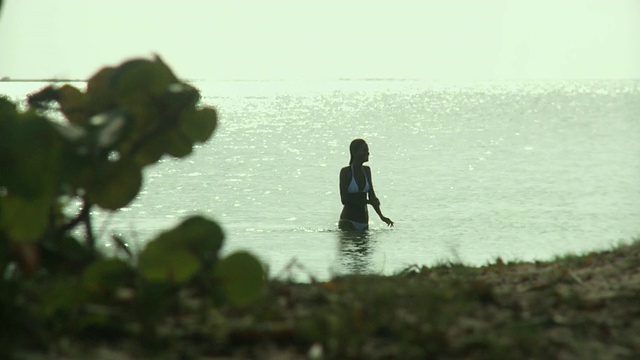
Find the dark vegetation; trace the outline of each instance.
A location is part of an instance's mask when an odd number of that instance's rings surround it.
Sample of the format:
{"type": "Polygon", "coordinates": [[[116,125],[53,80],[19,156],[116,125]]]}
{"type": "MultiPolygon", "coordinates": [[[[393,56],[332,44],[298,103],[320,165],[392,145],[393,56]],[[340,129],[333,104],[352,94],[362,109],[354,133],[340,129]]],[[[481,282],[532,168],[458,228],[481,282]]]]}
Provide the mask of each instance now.
{"type": "Polygon", "coordinates": [[[260,298],[249,306],[241,308],[233,305],[203,306],[208,300],[185,288],[174,298],[170,309],[156,318],[154,338],[145,335],[131,310],[127,310],[128,296],[113,302],[109,307],[88,309],[74,319],[78,323],[100,316],[103,320],[81,333],[58,330],[47,335],[48,341],[37,350],[29,350],[24,338],[17,336],[21,358],[35,360],[48,359],[409,359],[637,359],[640,349],[640,242],[607,251],[563,258],[548,262],[506,264],[501,261],[479,268],[448,263],[430,268],[413,267],[396,276],[345,276],[322,282],[303,284],[272,280],[260,298]]]}
{"type": "Polygon", "coordinates": [[[86,91],[68,85],[47,87],[29,96],[27,109],[23,110],[4,97],[0,98],[0,352],[8,357],[17,348],[45,348],[62,337],[131,336],[151,345],[163,339],[161,323],[167,314],[185,311],[183,297],[198,299],[197,306],[187,309],[193,314],[203,315],[219,304],[246,305],[259,296],[265,286],[262,265],[250,253],[238,252],[221,259],[219,253],[224,238],[222,230],[213,220],[194,215],[149,242],[139,254],[132,253],[126,240],[114,235],[110,240],[119,250],[119,254],[110,257],[97,250],[91,209],[97,207],[116,212],[136,198],[143,181],[143,169],[165,156],[181,158],[190,154],[195,144],[204,142],[212,135],[217,123],[216,109],[198,106],[200,95],[197,89],[179,80],[157,56],[154,60],[138,59],[102,69],[88,80],[86,91]]]}

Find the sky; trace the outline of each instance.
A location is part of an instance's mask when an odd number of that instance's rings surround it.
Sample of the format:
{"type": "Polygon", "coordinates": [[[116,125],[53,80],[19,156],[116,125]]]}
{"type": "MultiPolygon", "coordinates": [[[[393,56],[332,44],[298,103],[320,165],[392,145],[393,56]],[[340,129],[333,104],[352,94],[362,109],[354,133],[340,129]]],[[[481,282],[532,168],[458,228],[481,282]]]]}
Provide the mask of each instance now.
{"type": "Polygon", "coordinates": [[[0,16],[0,77],[21,78],[88,78],[102,66],[116,65],[127,59],[159,54],[180,77],[187,79],[231,80],[236,79],[324,79],[357,78],[466,79],[575,79],[640,78],[640,0],[282,0],[113,0],[101,2],[82,0],[5,0],[0,16]]]}

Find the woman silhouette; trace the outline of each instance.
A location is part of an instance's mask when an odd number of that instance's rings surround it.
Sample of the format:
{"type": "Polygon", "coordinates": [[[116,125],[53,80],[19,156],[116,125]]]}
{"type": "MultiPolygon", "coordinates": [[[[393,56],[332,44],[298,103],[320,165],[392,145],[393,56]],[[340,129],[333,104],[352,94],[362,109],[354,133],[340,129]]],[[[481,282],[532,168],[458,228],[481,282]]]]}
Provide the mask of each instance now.
{"type": "Polygon", "coordinates": [[[362,165],[369,160],[369,149],[367,143],[362,139],[354,139],[350,145],[350,165],[341,169],[339,182],[341,201],[344,206],[340,216],[338,225],[341,230],[355,230],[362,231],[368,229],[368,213],[367,204],[371,204],[381,220],[389,226],[394,226],[393,221],[383,215],[380,209],[380,202],[375,193],[371,178],[371,169],[367,166],[362,165]]]}

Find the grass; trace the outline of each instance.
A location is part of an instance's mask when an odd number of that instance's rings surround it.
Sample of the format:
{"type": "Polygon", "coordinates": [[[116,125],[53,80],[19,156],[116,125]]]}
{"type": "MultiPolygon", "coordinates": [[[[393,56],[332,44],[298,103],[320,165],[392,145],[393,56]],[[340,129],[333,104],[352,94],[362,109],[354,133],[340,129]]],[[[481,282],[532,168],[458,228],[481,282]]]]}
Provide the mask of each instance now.
{"type": "MultiPolygon", "coordinates": [[[[248,308],[202,306],[198,297],[186,291],[177,310],[158,323],[157,335],[151,339],[146,338],[139,325],[134,323],[115,328],[97,327],[86,333],[57,336],[38,350],[28,349],[29,340],[18,338],[19,348],[15,357],[28,360],[89,358],[98,359],[383,359],[633,359],[640,351],[640,240],[605,251],[561,257],[549,262],[497,262],[481,267],[469,267],[456,263],[445,262],[429,268],[412,266],[396,276],[364,275],[335,277],[331,281],[303,284],[271,280],[262,298],[248,308]]],[[[110,315],[125,323],[126,319],[115,313],[110,315]]]]}

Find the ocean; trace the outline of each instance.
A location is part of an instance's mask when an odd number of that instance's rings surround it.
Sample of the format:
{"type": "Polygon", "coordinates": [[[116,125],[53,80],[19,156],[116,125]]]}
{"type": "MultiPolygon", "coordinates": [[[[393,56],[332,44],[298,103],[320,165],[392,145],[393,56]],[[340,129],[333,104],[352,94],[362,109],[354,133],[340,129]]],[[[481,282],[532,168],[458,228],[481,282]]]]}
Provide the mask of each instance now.
{"type": "MultiPolygon", "coordinates": [[[[202,91],[203,102],[219,110],[219,126],[212,138],[183,160],[165,159],[147,170],[142,191],[133,203],[113,215],[99,209],[93,212],[103,248],[109,252],[110,233],[119,233],[138,250],[150,239],[192,214],[203,214],[219,222],[227,235],[223,251],[249,250],[268,266],[270,276],[305,281],[349,273],[394,274],[412,265],[427,266],[451,262],[479,266],[495,261],[534,261],[604,249],[640,237],[640,80],[514,81],[443,82],[420,80],[342,80],[324,81],[192,81],[202,91]],[[385,213],[396,225],[388,229],[370,209],[370,231],[356,237],[337,230],[337,221],[341,208],[338,185],[338,170],[349,163],[349,144],[353,138],[363,138],[369,143],[372,181],[385,213]]],[[[0,92],[17,100],[47,84],[0,82],[0,92]]]]}

